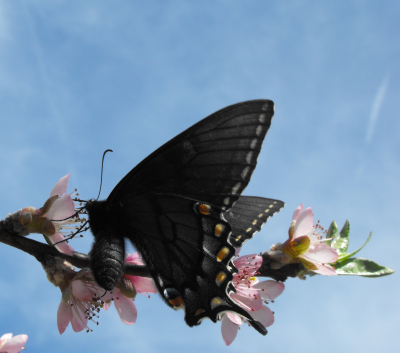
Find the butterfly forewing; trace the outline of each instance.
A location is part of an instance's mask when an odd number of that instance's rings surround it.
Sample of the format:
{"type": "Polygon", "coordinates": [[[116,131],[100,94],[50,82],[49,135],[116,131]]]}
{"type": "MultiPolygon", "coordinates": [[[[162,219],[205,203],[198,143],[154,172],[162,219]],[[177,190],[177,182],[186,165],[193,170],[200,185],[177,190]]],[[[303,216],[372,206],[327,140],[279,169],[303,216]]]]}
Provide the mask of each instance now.
{"type": "Polygon", "coordinates": [[[258,156],[265,136],[270,126],[274,110],[273,102],[265,100],[255,100],[234,105],[223,109],[204,119],[162,146],[143,161],[129,173],[116,187],[109,196],[110,201],[116,199],[120,202],[137,195],[156,192],[180,195],[210,203],[227,210],[236,200],[248,183],[255,168],[258,156]]]}

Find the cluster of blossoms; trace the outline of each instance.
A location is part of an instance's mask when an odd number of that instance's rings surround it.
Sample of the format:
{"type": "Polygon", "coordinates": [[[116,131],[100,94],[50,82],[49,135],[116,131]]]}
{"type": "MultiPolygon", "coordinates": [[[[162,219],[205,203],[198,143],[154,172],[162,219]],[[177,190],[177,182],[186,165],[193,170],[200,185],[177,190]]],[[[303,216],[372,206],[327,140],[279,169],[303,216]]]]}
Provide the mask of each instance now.
{"type": "Polygon", "coordinates": [[[305,208],[302,203],[294,212],[289,230],[289,239],[282,244],[276,244],[270,249],[276,251],[280,251],[285,255],[282,260],[283,263],[287,263],[300,262],[306,269],[322,275],[336,275],[336,271],[329,263],[335,263],[338,259],[338,252],[333,248],[324,242],[329,239],[324,238],[325,233],[322,227],[318,223],[314,225],[313,220],[313,213],[311,208],[305,208]]]}
{"type": "Polygon", "coordinates": [[[8,333],[3,335],[0,337],[0,353],[17,353],[21,351],[24,347],[28,339],[28,336],[24,334],[18,335],[13,337],[12,333],[8,333]]]}
{"type": "MultiPolygon", "coordinates": [[[[274,314],[268,307],[262,304],[271,302],[282,293],[285,287],[283,283],[272,280],[266,280],[261,282],[255,277],[262,263],[262,257],[255,254],[242,256],[233,261],[235,266],[239,272],[235,274],[232,281],[237,293],[231,293],[231,298],[244,309],[248,311],[252,318],[258,321],[266,327],[271,326],[274,322],[274,314]]],[[[226,345],[230,345],[236,337],[240,326],[246,320],[236,313],[230,312],[224,314],[222,319],[221,330],[223,339],[226,345]]]]}
{"type": "MultiPolygon", "coordinates": [[[[70,323],[74,331],[91,330],[88,326],[88,320],[97,323],[98,314],[101,308],[108,311],[113,301],[122,322],[130,325],[136,323],[137,311],[133,300],[138,292],[144,295],[158,292],[152,279],[127,275],[123,276],[113,291],[108,292],[96,283],[90,270],[84,269],[76,272],[73,266],[66,261],[57,258],[50,268],[45,268],[49,281],[61,289],[62,297],[57,314],[57,323],[60,334],[64,332],[70,323]]],[[[66,194],[69,178],[69,173],[56,183],[43,207],[37,210],[31,206],[20,210],[17,214],[26,234],[33,233],[41,233],[62,252],[72,256],[74,249],[66,242],[64,237],[69,235],[80,228],[82,221],[76,213],[75,204],[72,198],[77,193],[66,194]]],[[[139,254],[127,255],[125,262],[137,265],[144,265],[139,254]]]]}
{"type": "MultiPolygon", "coordinates": [[[[108,292],[106,291],[96,283],[90,270],[86,269],[75,272],[65,260],[61,266],[56,266],[56,270],[52,269],[52,276],[47,270],[49,281],[59,287],[62,293],[62,297],[57,314],[57,323],[60,334],[64,332],[70,323],[74,331],[78,332],[86,329],[87,333],[92,330],[88,327],[88,320],[98,324],[97,320],[101,308],[108,310],[111,306],[113,301],[122,322],[126,324],[131,325],[135,323],[137,318],[137,310],[133,300],[138,292],[144,295],[157,292],[153,282],[150,278],[146,278],[133,276],[124,276],[113,290],[108,292]]],[[[142,265],[143,263],[138,254],[137,253],[127,256],[125,262],[137,265],[142,265]]]]}
{"type": "Polygon", "coordinates": [[[49,197],[41,208],[37,209],[34,207],[26,207],[12,215],[13,219],[18,221],[23,227],[23,231],[18,233],[21,235],[27,235],[31,233],[39,233],[44,235],[46,239],[52,244],[56,244],[55,247],[61,252],[72,255],[73,251],[72,247],[68,244],[64,237],[69,235],[78,229],[84,220],[80,219],[78,214],[74,215],[76,213],[74,201],[72,197],[77,196],[75,189],[71,194],[66,194],[70,173],[60,179],[53,188],[49,197]]]}
{"type": "MultiPolygon", "coordinates": [[[[326,275],[336,275],[336,270],[329,264],[337,262],[338,257],[338,252],[333,248],[324,242],[328,239],[322,237],[325,233],[321,225],[313,223],[313,214],[311,208],[305,209],[302,203],[294,212],[289,230],[289,239],[282,244],[276,244],[270,249],[281,254],[280,259],[281,266],[286,264],[299,262],[307,269],[319,274],[326,275]]],[[[234,263],[240,273],[234,275],[233,283],[237,292],[232,294],[231,298],[235,301],[243,308],[248,311],[253,318],[267,327],[274,323],[274,313],[262,303],[268,304],[280,295],[285,288],[284,284],[273,280],[268,280],[260,282],[256,276],[259,269],[262,263],[262,257],[257,255],[248,255],[237,258],[234,263]]],[[[223,316],[221,328],[223,338],[226,345],[230,345],[236,337],[240,326],[246,320],[237,314],[228,312],[223,316]]]]}
{"type": "MultiPolygon", "coordinates": [[[[91,321],[97,324],[100,309],[108,310],[114,302],[117,311],[123,323],[130,325],[136,323],[137,311],[133,300],[138,292],[144,295],[158,292],[152,279],[124,274],[113,291],[107,291],[98,285],[89,269],[84,269],[77,272],[67,261],[55,258],[55,262],[45,269],[50,282],[61,289],[62,297],[57,314],[57,323],[60,334],[64,333],[70,322],[75,333],[84,330],[91,331],[87,323],[91,321]]],[[[84,228],[80,224],[84,221],[79,218],[73,198],[76,193],[66,194],[70,175],[66,175],[56,183],[43,207],[37,210],[32,207],[27,207],[11,215],[13,220],[22,226],[21,236],[31,233],[42,233],[61,252],[72,255],[74,250],[66,241],[64,237],[84,228]]],[[[336,275],[335,269],[329,264],[337,262],[338,256],[337,251],[325,243],[323,228],[319,224],[313,225],[313,214],[311,208],[303,209],[303,203],[294,212],[289,230],[289,239],[282,244],[278,243],[271,247],[271,251],[279,254],[280,267],[290,263],[300,263],[308,270],[325,275],[336,275]]],[[[266,306],[281,294],[285,287],[283,283],[273,280],[260,281],[256,276],[263,260],[261,256],[254,254],[239,257],[233,261],[239,272],[233,276],[233,284],[237,292],[231,294],[231,298],[251,315],[253,319],[268,327],[274,323],[274,313],[266,306]]],[[[226,345],[230,345],[236,337],[240,326],[248,320],[233,312],[226,312],[222,318],[221,330],[223,339],[226,345]]],[[[18,352],[29,337],[23,334],[12,338],[12,334],[2,335],[0,342],[0,352],[18,352]]],[[[137,252],[128,256],[124,262],[137,265],[145,265],[137,252]]]]}

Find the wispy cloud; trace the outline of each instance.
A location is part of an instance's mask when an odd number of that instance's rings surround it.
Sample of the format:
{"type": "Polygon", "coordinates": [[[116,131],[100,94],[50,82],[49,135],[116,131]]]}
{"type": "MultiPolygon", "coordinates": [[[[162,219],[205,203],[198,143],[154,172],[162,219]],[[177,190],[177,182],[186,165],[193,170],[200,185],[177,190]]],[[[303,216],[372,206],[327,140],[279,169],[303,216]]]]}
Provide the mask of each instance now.
{"type": "Polygon", "coordinates": [[[387,88],[389,84],[389,76],[387,76],[383,81],[379,87],[378,91],[375,97],[372,108],[369,120],[369,122],[365,138],[365,142],[368,144],[371,142],[380,110],[382,104],[386,93],[387,88]]]}

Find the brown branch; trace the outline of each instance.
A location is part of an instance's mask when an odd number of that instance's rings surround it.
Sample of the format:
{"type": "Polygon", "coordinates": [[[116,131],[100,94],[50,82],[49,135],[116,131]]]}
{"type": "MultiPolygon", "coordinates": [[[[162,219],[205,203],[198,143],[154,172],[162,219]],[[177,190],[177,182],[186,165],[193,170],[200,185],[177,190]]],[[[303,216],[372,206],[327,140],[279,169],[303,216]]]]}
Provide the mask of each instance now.
{"type": "MultiPolygon", "coordinates": [[[[40,262],[48,255],[61,258],[67,261],[77,268],[90,268],[90,258],[88,255],[74,251],[72,256],[59,252],[55,247],[17,234],[12,229],[12,225],[3,220],[0,223],[0,242],[21,250],[35,257],[40,262]]],[[[146,266],[135,265],[131,264],[125,264],[124,269],[125,274],[143,277],[151,277],[146,266]]]]}
{"type": "MultiPolygon", "coordinates": [[[[7,220],[0,221],[0,242],[21,250],[35,257],[40,263],[49,256],[58,257],[67,261],[77,268],[90,268],[90,257],[84,253],[74,252],[72,256],[59,252],[55,247],[17,234],[13,228],[13,224],[7,220]]],[[[275,252],[267,251],[262,254],[263,262],[258,272],[258,276],[269,277],[278,281],[284,281],[289,277],[296,277],[304,268],[301,264],[297,263],[282,265],[274,254],[275,252]]],[[[146,266],[135,265],[131,264],[125,264],[124,269],[124,274],[145,277],[151,277],[149,272],[146,266]]]]}

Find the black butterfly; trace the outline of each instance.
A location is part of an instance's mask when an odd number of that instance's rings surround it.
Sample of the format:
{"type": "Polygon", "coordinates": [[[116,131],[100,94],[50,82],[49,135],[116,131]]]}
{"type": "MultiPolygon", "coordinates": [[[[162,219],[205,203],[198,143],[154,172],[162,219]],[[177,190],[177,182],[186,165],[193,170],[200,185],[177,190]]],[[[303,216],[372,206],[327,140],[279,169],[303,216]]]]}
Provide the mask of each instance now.
{"type": "Polygon", "coordinates": [[[258,231],[268,218],[284,206],[282,201],[252,197],[240,196],[250,180],[265,136],[270,126],[274,111],[274,103],[268,100],[255,100],[236,104],[225,108],[200,121],[159,148],[128,173],[117,185],[106,200],[100,201],[91,200],[85,206],[88,212],[90,227],[95,238],[91,254],[91,268],[98,285],[112,291],[122,274],[125,250],[124,238],[128,238],[139,251],[147,265],[161,295],[167,304],[175,309],[184,308],[186,321],[189,326],[198,325],[206,316],[215,322],[224,311],[232,311],[244,317],[262,334],[267,334],[266,328],[230,298],[229,293],[236,291],[232,283],[233,274],[238,272],[232,262],[236,248],[258,231]]]}

